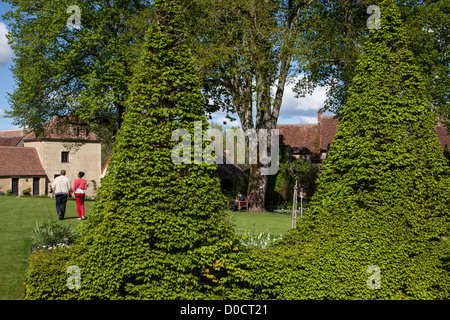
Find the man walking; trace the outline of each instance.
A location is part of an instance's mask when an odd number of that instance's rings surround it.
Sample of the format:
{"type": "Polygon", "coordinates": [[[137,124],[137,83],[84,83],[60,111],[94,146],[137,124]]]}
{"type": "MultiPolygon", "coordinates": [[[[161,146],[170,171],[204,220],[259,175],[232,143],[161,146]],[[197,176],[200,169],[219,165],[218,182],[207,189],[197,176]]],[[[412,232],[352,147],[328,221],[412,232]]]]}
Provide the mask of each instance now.
{"type": "Polygon", "coordinates": [[[52,188],[55,195],[56,201],[56,210],[60,220],[64,219],[68,195],[71,190],[71,184],[69,178],[66,177],[66,171],[62,169],[60,175],[55,179],[52,185],[52,188]]]}

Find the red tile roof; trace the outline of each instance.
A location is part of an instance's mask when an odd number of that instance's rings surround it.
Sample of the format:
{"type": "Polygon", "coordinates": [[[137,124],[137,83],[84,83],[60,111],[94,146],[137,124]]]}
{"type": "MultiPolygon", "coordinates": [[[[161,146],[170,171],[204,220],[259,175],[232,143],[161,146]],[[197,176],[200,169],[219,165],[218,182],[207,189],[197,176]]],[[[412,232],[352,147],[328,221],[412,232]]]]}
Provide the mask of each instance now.
{"type": "Polygon", "coordinates": [[[29,130],[23,129],[19,129],[21,130],[8,130],[0,131],[0,138],[8,138],[19,137],[23,137],[30,132],[27,131],[29,130]]]}
{"type": "Polygon", "coordinates": [[[100,142],[100,139],[93,133],[84,128],[86,127],[67,124],[64,124],[64,119],[62,118],[55,117],[50,120],[43,126],[44,132],[44,136],[38,138],[33,132],[25,136],[24,141],[49,140],[64,140],[87,141],[100,142]]]}
{"type": "MultiPolygon", "coordinates": [[[[277,129],[279,129],[280,137],[280,145],[283,144],[292,148],[299,148],[306,147],[313,153],[319,153],[322,149],[327,151],[329,143],[331,144],[335,135],[336,135],[339,122],[333,115],[319,115],[320,120],[318,124],[281,124],[277,125],[277,129]]],[[[439,123],[436,127],[436,131],[442,150],[444,150],[446,143],[450,149],[450,135],[447,134],[447,127],[445,127],[439,123]]]]}
{"type": "Polygon", "coordinates": [[[294,124],[288,125],[280,124],[275,127],[279,130],[280,138],[280,145],[284,145],[293,148],[298,148],[307,147],[311,152],[315,153],[319,152],[319,124],[294,124]]]}
{"type": "Polygon", "coordinates": [[[37,152],[35,148],[21,147],[8,147],[0,146],[0,176],[46,176],[46,173],[43,168],[37,152]]]}
{"type": "Polygon", "coordinates": [[[320,141],[320,149],[328,149],[328,145],[332,143],[333,139],[337,132],[337,127],[339,123],[339,120],[334,118],[334,116],[330,115],[323,115],[319,123],[320,141]]]}
{"type": "Polygon", "coordinates": [[[18,145],[22,139],[22,137],[0,137],[0,146],[9,146],[14,147],[18,145]]]}
{"type": "Polygon", "coordinates": [[[450,135],[447,134],[447,127],[445,127],[441,124],[438,124],[436,127],[436,131],[442,150],[446,149],[445,148],[446,143],[450,149],[450,135]]]}
{"type": "Polygon", "coordinates": [[[107,160],[102,170],[101,169],[101,174],[103,174],[107,168],[108,164],[110,160],[111,156],[107,159],[107,160]]]}

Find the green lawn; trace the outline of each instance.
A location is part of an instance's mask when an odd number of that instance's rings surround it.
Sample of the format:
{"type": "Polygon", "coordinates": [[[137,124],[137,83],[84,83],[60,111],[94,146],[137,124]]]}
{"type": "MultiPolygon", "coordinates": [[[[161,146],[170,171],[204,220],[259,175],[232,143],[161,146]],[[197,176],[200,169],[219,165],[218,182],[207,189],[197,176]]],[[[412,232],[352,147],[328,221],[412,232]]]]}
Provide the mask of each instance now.
{"type": "MultiPolygon", "coordinates": [[[[24,293],[23,279],[28,263],[28,257],[30,253],[33,231],[36,225],[36,220],[41,221],[49,218],[53,220],[58,220],[55,205],[55,200],[42,198],[21,198],[5,196],[0,196],[0,239],[1,243],[0,248],[0,300],[23,299],[24,293]]],[[[61,223],[65,224],[69,224],[73,227],[84,221],[77,221],[76,204],[74,199],[70,199],[67,204],[66,217],[61,223]]],[[[85,201],[86,215],[88,216],[93,203],[92,201],[85,201]]]]}
{"type": "Polygon", "coordinates": [[[264,232],[269,233],[275,235],[280,235],[285,233],[290,230],[291,224],[291,215],[287,214],[271,213],[260,213],[238,212],[230,212],[230,217],[232,222],[234,222],[236,233],[240,235],[247,234],[258,234],[264,232]]]}
{"type": "MultiPolygon", "coordinates": [[[[23,281],[28,262],[31,246],[31,241],[36,222],[48,219],[58,220],[55,207],[55,200],[42,198],[24,197],[20,198],[7,196],[0,196],[0,268],[0,300],[24,299],[24,288],[23,281]]],[[[276,235],[283,234],[290,229],[291,224],[290,215],[271,213],[262,214],[242,212],[230,212],[230,218],[236,227],[236,234],[257,234],[263,232],[269,232],[276,235]]],[[[84,221],[77,221],[76,204],[74,199],[70,199],[67,205],[66,218],[60,223],[74,227],[84,221]]],[[[94,201],[85,201],[86,215],[88,217],[94,201]]]]}

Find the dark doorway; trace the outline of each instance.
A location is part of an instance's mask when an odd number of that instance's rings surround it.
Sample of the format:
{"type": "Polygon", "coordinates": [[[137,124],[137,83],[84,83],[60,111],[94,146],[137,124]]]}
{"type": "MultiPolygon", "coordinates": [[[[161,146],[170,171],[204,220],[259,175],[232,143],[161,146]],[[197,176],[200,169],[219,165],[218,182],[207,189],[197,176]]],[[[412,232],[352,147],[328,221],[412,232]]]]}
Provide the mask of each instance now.
{"type": "Polygon", "coordinates": [[[16,196],[20,195],[19,194],[19,179],[17,178],[12,178],[12,193],[16,196]]]}
{"type": "Polygon", "coordinates": [[[39,192],[40,182],[40,178],[33,178],[33,195],[37,195],[41,194],[39,192]]]}

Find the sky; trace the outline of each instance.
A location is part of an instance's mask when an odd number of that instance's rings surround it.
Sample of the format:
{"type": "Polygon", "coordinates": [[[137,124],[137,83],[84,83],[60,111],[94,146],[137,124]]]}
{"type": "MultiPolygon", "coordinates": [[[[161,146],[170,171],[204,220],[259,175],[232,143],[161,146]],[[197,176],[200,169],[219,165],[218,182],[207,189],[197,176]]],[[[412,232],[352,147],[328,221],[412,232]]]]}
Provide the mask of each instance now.
{"type": "Polygon", "coordinates": [[[9,10],[10,6],[4,2],[0,2],[0,130],[9,130],[17,128],[12,124],[12,119],[8,119],[4,117],[5,110],[10,110],[7,94],[8,92],[13,93],[14,82],[12,74],[10,68],[13,62],[12,59],[14,54],[10,46],[7,42],[6,35],[8,33],[7,22],[1,17],[5,12],[9,10]]]}
{"type": "MultiPolygon", "coordinates": [[[[10,69],[13,64],[13,59],[14,53],[7,41],[6,36],[8,32],[8,21],[3,20],[1,16],[11,8],[8,3],[0,2],[0,131],[5,130],[13,130],[19,128],[13,124],[13,119],[5,118],[5,111],[11,110],[11,106],[8,101],[8,93],[12,93],[15,87],[13,75],[10,69]]],[[[286,88],[278,121],[278,124],[289,124],[312,123],[317,123],[317,111],[322,107],[326,97],[326,89],[322,87],[316,88],[312,95],[308,95],[303,98],[296,98],[296,94],[292,90],[293,84],[288,84],[286,88]]],[[[212,121],[219,124],[234,125],[239,125],[240,121],[232,122],[225,118],[226,114],[222,112],[217,112],[212,115],[212,121]]],[[[230,115],[233,117],[238,118],[238,115],[230,115]]]]}

